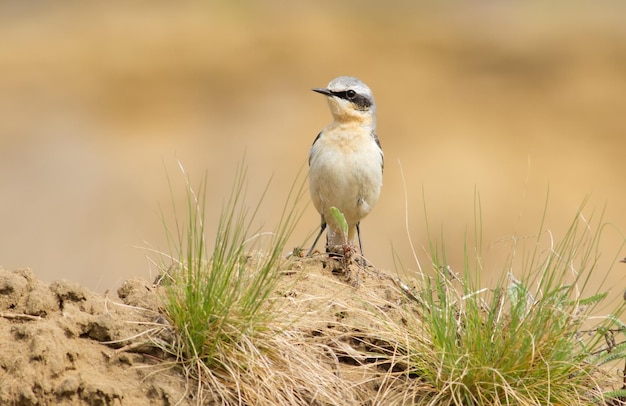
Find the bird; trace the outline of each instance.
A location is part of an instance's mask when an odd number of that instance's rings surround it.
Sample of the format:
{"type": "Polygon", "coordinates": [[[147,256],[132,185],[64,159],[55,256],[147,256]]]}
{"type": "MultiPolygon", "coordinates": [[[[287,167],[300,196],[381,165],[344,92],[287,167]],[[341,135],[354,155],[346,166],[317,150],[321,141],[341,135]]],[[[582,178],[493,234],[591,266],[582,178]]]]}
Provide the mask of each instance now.
{"type": "Polygon", "coordinates": [[[334,120],[318,134],[309,150],[309,186],[312,202],[321,217],[320,230],[307,254],[310,257],[324,231],[328,228],[327,235],[326,252],[337,255],[338,249],[346,244],[355,245],[354,238],[357,237],[361,255],[364,259],[360,228],[361,220],[369,214],[379,198],[383,181],[384,155],[376,131],[376,106],[371,89],[359,79],[349,76],[339,76],[329,82],[326,88],[313,88],[312,91],[325,95],[334,120]],[[331,207],[337,208],[344,216],[348,226],[348,236],[344,235],[341,227],[331,214],[331,207]]]}

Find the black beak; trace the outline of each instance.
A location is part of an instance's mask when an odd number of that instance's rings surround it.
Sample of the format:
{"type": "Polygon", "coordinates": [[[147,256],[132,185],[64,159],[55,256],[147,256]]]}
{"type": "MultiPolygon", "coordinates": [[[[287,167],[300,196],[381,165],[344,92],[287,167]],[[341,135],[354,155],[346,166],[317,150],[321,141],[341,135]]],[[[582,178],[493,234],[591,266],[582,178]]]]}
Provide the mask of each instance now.
{"type": "Polygon", "coordinates": [[[334,94],[329,90],[325,88],[313,88],[312,90],[315,92],[328,96],[330,96],[334,94]]]}

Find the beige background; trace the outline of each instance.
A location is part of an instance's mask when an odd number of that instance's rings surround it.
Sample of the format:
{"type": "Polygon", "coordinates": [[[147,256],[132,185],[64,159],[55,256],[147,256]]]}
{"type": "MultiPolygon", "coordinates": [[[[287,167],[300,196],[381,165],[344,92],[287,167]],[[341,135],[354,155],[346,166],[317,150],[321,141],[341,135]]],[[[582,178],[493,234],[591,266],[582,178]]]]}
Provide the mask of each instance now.
{"type": "MultiPolygon", "coordinates": [[[[626,24],[622,23],[626,7],[619,2],[540,4],[460,4],[412,6],[412,2],[321,2],[287,5],[280,2],[195,2],[182,4],[152,2],[141,5],[91,6],[75,3],[0,4],[0,264],[6,268],[29,267],[43,280],[72,279],[98,291],[115,288],[128,277],[155,275],[145,247],[165,248],[165,235],[159,212],[172,216],[166,169],[174,183],[174,198],[182,208],[185,190],[175,161],[179,160],[196,184],[208,172],[207,228],[213,231],[223,200],[228,196],[237,163],[245,154],[249,172],[248,202],[253,205],[272,174],[270,192],[261,209],[262,229],[272,230],[298,169],[305,165],[310,143],[331,118],[323,97],[310,91],[339,75],[356,75],[372,87],[378,103],[379,134],[386,157],[383,193],[378,205],[361,225],[366,253],[375,266],[396,270],[392,245],[406,268],[415,269],[405,227],[405,208],[409,214],[409,228],[421,262],[427,264],[423,200],[435,238],[443,230],[449,262],[460,271],[465,233],[473,235],[475,189],[479,191],[482,208],[483,248],[487,255],[486,272],[500,274],[503,254],[513,235],[525,237],[537,231],[549,189],[546,224],[558,241],[587,195],[586,217],[606,209],[604,220],[611,223],[601,244],[601,269],[609,269],[619,251],[626,228],[626,24]],[[401,163],[408,188],[402,188],[401,163]]],[[[292,239],[295,246],[317,229],[318,214],[309,206],[292,239]]],[[[621,296],[626,265],[617,264],[608,281],[621,296]]]]}

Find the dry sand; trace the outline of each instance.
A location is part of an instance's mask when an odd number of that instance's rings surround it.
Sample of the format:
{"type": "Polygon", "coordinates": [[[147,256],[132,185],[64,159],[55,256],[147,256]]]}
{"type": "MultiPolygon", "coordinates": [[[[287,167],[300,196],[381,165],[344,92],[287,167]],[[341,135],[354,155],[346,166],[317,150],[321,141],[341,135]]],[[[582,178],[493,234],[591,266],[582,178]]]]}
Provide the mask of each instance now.
{"type": "MultiPolygon", "coordinates": [[[[116,293],[97,294],[75,283],[66,281],[42,282],[28,269],[11,271],[0,269],[0,392],[0,403],[19,405],[69,404],[108,405],[178,405],[196,404],[195,383],[184,378],[181,368],[171,366],[172,357],[148,345],[148,331],[160,328],[159,287],[145,280],[135,279],[124,282],[116,293]]],[[[343,379],[344,385],[352,400],[346,399],[347,404],[370,404],[377,395],[386,369],[373,366],[372,351],[367,349],[367,339],[362,335],[372,327],[364,324],[369,318],[362,315],[375,308],[388,313],[388,317],[395,317],[390,305],[402,302],[405,298],[391,277],[370,269],[358,271],[358,287],[354,287],[356,274],[348,275],[339,267],[326,266],[326,260],[297,258],[284,263],[282,269],[284,277],[275,299],[281,303],[278,308],[293,322],[290,326],[329,351],[318,361],[343,379]]],[[[318,389],[293,387],[292,391],[313,393],[318,389]]]]}

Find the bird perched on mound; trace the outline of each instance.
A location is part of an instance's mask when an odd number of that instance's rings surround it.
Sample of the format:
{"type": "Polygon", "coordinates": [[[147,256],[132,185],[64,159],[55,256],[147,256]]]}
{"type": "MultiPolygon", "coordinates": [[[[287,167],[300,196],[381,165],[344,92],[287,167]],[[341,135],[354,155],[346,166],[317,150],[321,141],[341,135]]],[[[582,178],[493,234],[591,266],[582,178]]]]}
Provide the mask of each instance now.
{"type": "Polygon", "coordinates": [[[383,153],[376,132],[376,107],[372,92],[368,86],[357,78],[342,75],[332,80],[326,88],[311,89],[326,96],[334,121],[321,131],[316,138],[309,152],[309,182],[311,197],[314,205],[321,216],[321,225],[319,233],[307,255],[311,254],[324,230],[328,227],[326,251],[334,254],[346,243],[353,245],[355,234],[358,239],[361,255],[363,255],[360,231],[360,222],[372,209],[379,197],[382,184],[383,166],[383,153]],[[344,236],[341,227],[330,213],[330,207],[336,207],[344,216],[348,226],[348,235],[344,236]]]}

